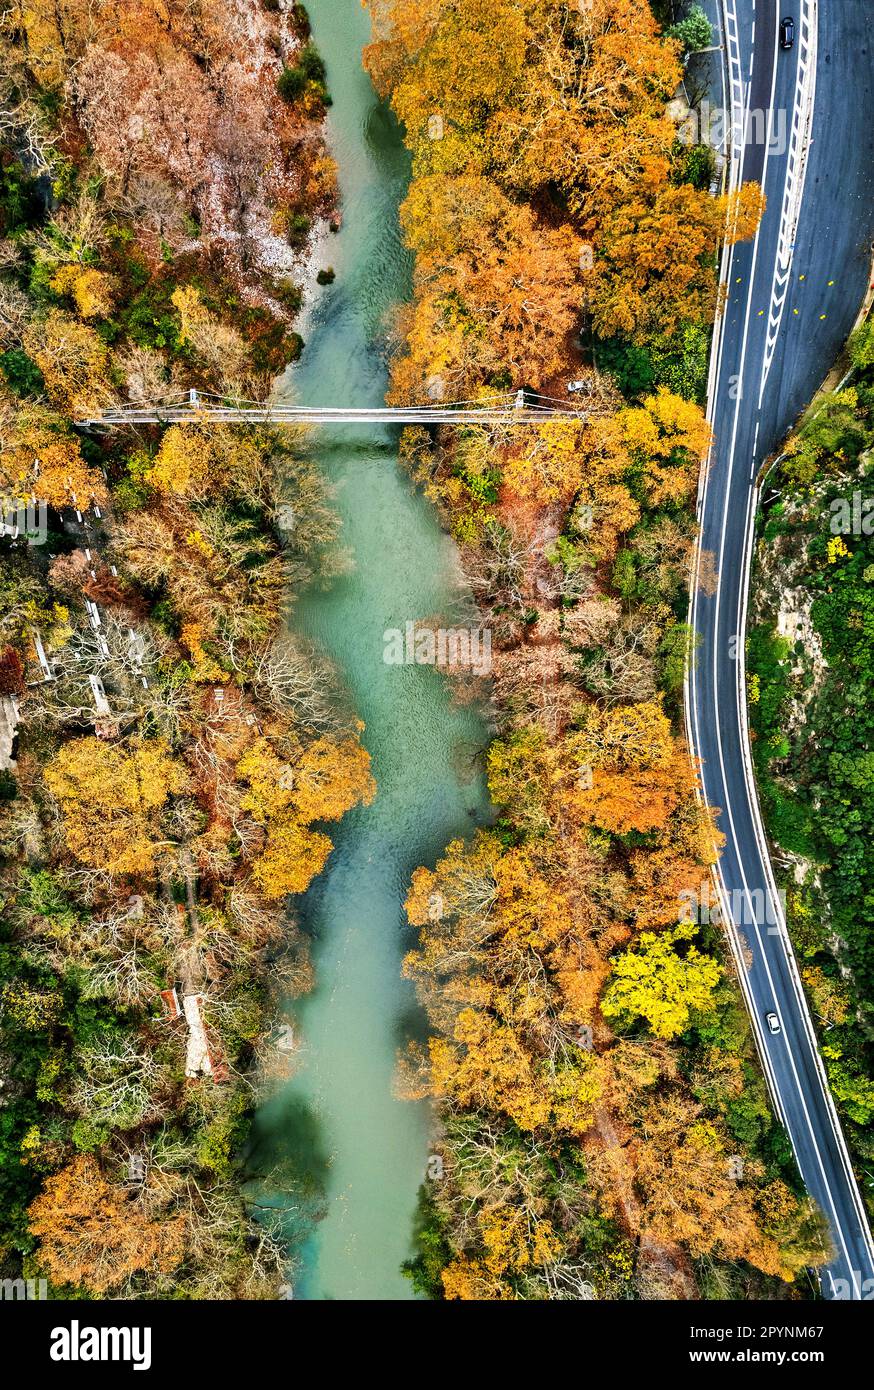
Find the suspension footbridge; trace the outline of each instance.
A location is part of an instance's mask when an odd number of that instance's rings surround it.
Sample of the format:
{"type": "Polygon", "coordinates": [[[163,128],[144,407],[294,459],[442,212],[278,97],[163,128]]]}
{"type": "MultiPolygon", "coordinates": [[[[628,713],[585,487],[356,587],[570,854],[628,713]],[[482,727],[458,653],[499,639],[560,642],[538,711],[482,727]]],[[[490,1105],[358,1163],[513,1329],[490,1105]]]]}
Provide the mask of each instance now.
{"type": "Polygon", "coordinates": [[[98,415],[77,421],[81,428],[103,428],[139,425],[186,423],[261,424],[279,425],[387,424],[515,426],[544,424],[554,421],[581,422],[588,416],[581,400],[579,409],[565,401],[528,392],[502,393],[474,400],[420,405],[357,408],[326,406],[301,406],[275,401],[233,400],[191,389],[183,399],[168,402],[128,403],[110,407],[98,415]]]}

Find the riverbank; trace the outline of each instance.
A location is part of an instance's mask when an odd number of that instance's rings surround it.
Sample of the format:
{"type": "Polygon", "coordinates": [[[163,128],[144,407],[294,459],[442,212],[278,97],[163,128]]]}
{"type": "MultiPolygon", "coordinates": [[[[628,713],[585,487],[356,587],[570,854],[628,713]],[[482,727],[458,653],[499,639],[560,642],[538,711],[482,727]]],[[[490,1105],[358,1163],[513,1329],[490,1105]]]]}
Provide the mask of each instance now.
{"type": "MultiPolygon", "coordinates": [[[[427,1105],[403,1100],[396,1094],[395,1052],[423,1030],[411,985],[401,978],[402,955],[412,941],[401,907],[411,872],[420,858],[433,859],[450,837],[469,834],[490,816],[481,768],[489,730],[475,707],[457,708],[434,669],[385,663],[385,632],[458,611],[465,601],[465,586],[454,544],[442,534],[436,516],[398,468],[396,433],[344,429],[314,433],[307,450],[332,485],[352,568],[327,589],[313,588],[295,606],[293,629],[329,654],[350,690],[377,785],[376,800],[344,821],[331,861],[302,904],[302,919],[312,939],[316,987],[295,1009],[296,1075],[259,1116],[253,1132],[254,1156],[262,1169],[292,1152],[306,1189],[317,1191],[321,1218],[308,1233],[290,1217],[294,1296],[309,1299],[405,1299],[414,1294],[400,1267],[411,1254],[417,1193],[427,1171],[434,1122],[427,1105]]],[[[395,119],[377,99],[361,61],[368,17],[351,1],[310,4],[314,36],[325,59],[333,100],[326,133],[341,176],[342,228],[330,247],[337,278],[316,306],[305,350],[278,388],[304,404],[381,404],[387,384],[386,348],[395,307],[409,295],[410,259],[402,244],[396,213],[409,179],[409,163],[395,119]]]]}
{"type": "Polygon", "coordinates": [[[333,847],[325,828],[374,792],[368,757],[330,669],[308,648],[281,635],[290,602],[309,582],[337,571],[336,521],[317,469],[271,432],[185,427],[83,438],[69,423],[116,396],[161,401],[192,384],[232,395],[264,395],[267,378],[301,350],[291,324],[302,295],[289,278],[309,235],[312,215],[332,212],[333,169],[320,137],[326,92],[304,13],[231,0],[200,15],[132,6],[83,27],[32,26],[28,13],[6,16],[1,38],[17,85],[20,151],[4,151],[0,195],[2,243],[2,482],[20,530],[3,540],[0,679],[5,700],[15,699],[20,725],[0,781],[3,902],[2,1029],[5,1062],[2,1256],[5,1272],[45,1275],[64,1296],[259,1298],[276,1296],[284,1257],[275,1229],[254,1222],[242,1199],[238,1158],[260,1071],[271,1070],[284,998],[310,987],[306,941],[284,904],[321,870],[333,847]]]}
{"type": "Polygon", "coordinates": [[[823,1259],[822,1224],[804,1200],[787,1145],[772,1115],[708,887],[719,838],[695,795],[695,777],[680,730],[687,595],[699,464],[710,443],[703,411],[707,349],[716,299],[716,251],[729,213],[738,238],[754,233],[761,201],[752,186],[739,199],[711,196],[712,151],[677,140],[673,100],[680,77],[679,43],[661,38],[648,4],[532,7],[520,0],[484,14],[478,5],[411,19],[399,5],[379,5],[368,65],[405,123],[414,176],[400,219],[416,261],[413,296],[391,382],[395,401],[529,387],[561,400],[571,381],[587,412],[579,423],[503,434],[404,432],[403,457],[457,538],[491,638],[500,735],[488,752],[489,790],[500,812],[496,828],[415,872],[406,910],[420,942],[404,964],[430,1017],[431,1036],[407,1056],[418,1093],[434,1095],[444,1126],[437,1172],[426,1188],[416,1286],[431,1297],[468,1300],[618,1298],[781,1297],[807,1264],[823,1259]]]}

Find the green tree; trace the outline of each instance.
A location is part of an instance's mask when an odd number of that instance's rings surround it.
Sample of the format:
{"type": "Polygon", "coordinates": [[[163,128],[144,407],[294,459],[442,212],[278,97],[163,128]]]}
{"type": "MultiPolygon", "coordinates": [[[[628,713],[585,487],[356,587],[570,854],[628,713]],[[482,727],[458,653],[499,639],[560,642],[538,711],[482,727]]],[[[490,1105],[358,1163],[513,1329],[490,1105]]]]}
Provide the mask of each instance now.
{"type": "Polygon", "coordinates": [[[677,39],[681,42],[686,53],[692,53],[711,46],[713,42],[713,32],[711,22],[700,6],[695,5],[685,17],[666,31],[669,36],[677,39]]]}

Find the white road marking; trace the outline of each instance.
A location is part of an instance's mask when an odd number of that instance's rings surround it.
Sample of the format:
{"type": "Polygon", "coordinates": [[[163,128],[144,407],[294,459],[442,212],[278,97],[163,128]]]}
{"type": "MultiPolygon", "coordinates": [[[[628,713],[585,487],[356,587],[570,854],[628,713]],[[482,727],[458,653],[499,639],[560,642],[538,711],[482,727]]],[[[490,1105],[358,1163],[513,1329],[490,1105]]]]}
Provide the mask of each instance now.
{"type": "MultiPolygon", "coordinates": [[[[737,672],[737,697],[741,718],[741,747],[745,762],[745,791],[753,825],[768,880],[766,887],[777,912],[776,917],[788,963],[790,977],[799,1007],[799,1011],[825,1098],[827,1111],[860,1223],[863,1239],[873,1256],[874,1250],[830,1092],[797,971],[766,846],[757,799],[750,794],[749,735],[744,687],[745,677],[745,655],[741,644],[737,672]]],[[[729,937],[739,968],[739,977],[746,996],[754,1033],[778,1113],[782,1113],[782,1106],[768,1048],[747,974],[737,926],[727,908],[728,897],[720,863],[716,862],[716,874],[725,920],[732,925],[729,937]]],[[[834,1202],[788,1039],[784,1033],[782,1037],[817,1161],[831,1208],[832,1223],[837,1233],[852,1277],[854,1292],[859,1293],[857,1282],[858,1271],[853,1270],[842,1227],[837,1218],[834,1202]]],[[[715,328],[708,384],[708,418],[712,424],[721,371],[722,346],[726,319],[723,312],[715,328]]],[[[749,903],[763,963],[775,1004],[776,1000],[772,976],[739,851],[737,857],[745,894],[749,903]]],[[[759,230],[755,238],[742,346],[739,378],[742,383],[749,332],[755,267],[759,248],[759,230]]],[[[695,727],[695,742],[700,747],[700,729],[697,701],[694,697],[696,685],[695,669],[692,663],[686,683],[687,722],[695,727]]],[[[719,712],[719,689],[717,655],[714,650],[714,697],[716,705],[716,733],[723,787],[727,791],[719,712]]],[[[753,534],[754,504],[757,500],[757,491],[754,487],[748,495],[744,576],[748,577],[753,534]]],[[[803,188],[803,178],[797,178],[798,163],[797,158],[793,167],[787,159],[787,178],[784,187],[784,218],[781,222],[781,237],[787,202],[786,195],[791,169],[795,168],[798,204],[793,223],[793,241],[803,188]]],[[[778,52],[775,50],[768,127],[768,142],[765,152],[762,180],[764,186],[766,182],[778,52]]],[[[699,590],[697,580],[700,569],[700,544],[696,553],[696,574],[690,609],[690,627],[696,628],[699,590]]],[[[738,636],[745,631],[748,584],[744,582],[738,595],[738,636]]],[[[745,150],[739,154],[734,142],[732,148],[731,181],[734,186],[739,186],[745,150]]],[[[728,479],[730,483],[734,460],[741,398],[739,394],[735,407],[728,479]]],[[[703,514],[708,490],[709,458],[699,485],[698,508],[699,519],[703,514]]],[[[723,284],[728,284],[733,260],[733,248],[724,248],[720,279],[723,284]]],[[[726,538],[727,516],[723,514],[720,547],[720,573],[726,538]]],[[[731,0],[725,0],[727,33],[733,18],[736,34],[736,19],[729,12],[731,0]]],[[[725,796],[726,809],[733,832],[734,827],[730,798],[725,796]]],[[[722,592],[717,590],[715,618],[717,629],[722,592]]],[[[745,129],[748,104],[741,107],[745,129]]],[[[733,101],[737,88],[732,80],[733,101]]],[[[731,65],[731,49],[728,45],[729,61],[731,65]]],[[[816,18],[815,0],[812,14],[816,18]]]]}
{"type": "Polygon", "coordinates": [[[784,186],[779,239],[771,291],[765,352],[760,382],[759,405],[761,409],[765,387],[773,360],[787,299],[798,222],[802,204],[815,102],[818,43],[818,0],[802,0],[802,14],[799,27],[799,53],[788,162],[787,178],[784,186]]]}

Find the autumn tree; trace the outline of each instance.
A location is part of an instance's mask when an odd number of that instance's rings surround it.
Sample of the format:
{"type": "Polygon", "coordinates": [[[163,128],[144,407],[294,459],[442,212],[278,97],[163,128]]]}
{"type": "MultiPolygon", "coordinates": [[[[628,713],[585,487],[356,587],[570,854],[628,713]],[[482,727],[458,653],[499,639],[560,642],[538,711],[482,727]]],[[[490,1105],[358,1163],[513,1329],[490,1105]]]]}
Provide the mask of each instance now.
{"type": "Polygon", "coordinates": [[[407,337],[408,352],[394,370],[394,397],[421,399],[429,382],[439,379],[449,397],[465,391],[491,372],[506,371],[515,383],[536,385],[559,368],[564,337],[575,321],[578,302],[576,285],[578,244],[569,232],[539,225],[530,209],[514,204],[490,181],[466,176],[451,179],[435,176],[415,182],[400,213],[407,242],[417,254],[416,295],[407,337]]]}
{"type": "Polygon", "coordinates": [[[514,818],[521,827],[535,833],[542,833],[550,827],[550,807],[556,755],[542,728],[528,727],[514,733],[505,740],[496,740],[491,744],[487,757],[489,791],[495,804],[513,807],[514,818]]]}
{"type": "Polygon", "coordinates": [[[431,1064],[434,1094],[449,1095],[464,1104],[505,1111],[522,1130],[534,1129],[545,1123],[549,1115],[548,1100],[537,1085],[530,1060],[512,1029],[495,1021],[483,1012],[467,1009],[460,1013],[451,1039],[432,1039],[430,1044],[431,1064]]]}
{"type": "Polygon", "coordinates": [[[632,462],[640,468],[650,504],[655,506],[686,501],[696,486],[701,463],[708,453],[712,440],[712,433],[700,407],[662,387],[653,395],[645,398],[640,407],[627,408],[619,413],[618,422],[632,462]]]}
{"type": "Polygon", "coordinates": [[[547,1125],[550,1131],[579,1137],[589,1128],[601,1090],[601,1067],[598,1059],[578,1049],[577,1056],[555,1069],[534,1063],[516,1030],[481,1011],[469,1008],[460,1011],[451,1037],[430,1039],[430,1094],[451,1098],[457,1104],[505,1115],[523,1131],[535,1131],[547,1125]]]}
{"type": "Polygon", "coordinates": [[[384,93],[393,86],[392,101],[415,146],[422,148],[427,138],[428,119],[435,110],[442,112],[458,166],[476,135],[477,129],[509,99],[523,71],[531,33],[526,22],[525,7],[512,0],[463,0],[453,5],[418,3],[410,5],[378,0],[370,4],[376,41],[366,52],[366,61],[384,93]],[[500,34],[502,62],[494,62],[494,46],[500,34]],[[399,49],[407,61],[401,66],[395,60],[399,49]]]}
{"type": "Polygon", "coordinates": [[[649,159],[669,151],[675,135],[664,106],[681,78],[677,45],[661,37],[650,6],[643,0],[593,0],[585,5],[568,7],[555,0],[532,0],[530,6],[532,42],[537,48],[513,94],[491,125],[501,176],[536,193],[553,179],[563,189],[573,212],[582,219],[602,218],[607,210],[630,200],[649,159]]]}
{"type": "Polygon", "coordinates": [[[253,877],[268,900],[303,891],[324,866],[333,844],[327,835],[311,828],[314,822],[337,820],[356,803],[371,804],[376,789],[369,770],[371,758],[355,737],[339,741],[325,735],[305,748],[293,747],[284,761],[264,738],[258,739],[237,763],[237,775],[249,785],[239,805],[267,832],[264,847],[254,863],[253,877]]]}
{"type": "Polygon", "coordinates": [[[720,226],[717,207],[710,195],[687,184],[670,185],[668,158],[647,158],[634,196],[607,211],[599,236],[598,254],[588,286],[595,330],[604,339],[619,335],[640,341],[660,332],[674,333],[682,322],[709,322],[715,313],[717,289],[714,269],[720,226]]]}
{"type": "Polygon", "coordinates": [[[7,496],[27,501],[33,495],[50,506],[60,508],[78,505],[81,509],[95,502],[102,505],[107,501],[108,491],[102,475],[84,460],[78,438],[61,417],[44,407],[13,405],[7,396],[0,394],[0,424],[3,428],[0,446],[0,473],[7,496]]]}
{"type": "Polygon", "coordinates": [[[269,458],[264,439],[243,430],[197,422],[172,426],[165,431],[153,464],[147,474],[148,481],[161,493],[198,501],[227,492],[259,505],[271,499],[273,484],[269,471],[269,458]]]}
{"type": "Polygon", "coordinates": [[[100,1295],[117,1288],[136,1274],[166,1275],[180,1264],[186,1249],[186,1226],[183,1216],[164,1215],[157,1220],[119,1184],[108,1181],[93,1157],[79,1154],[64,1170],[47,1179],[43,1193],[32,1203],[29,1212],[31,1233],[40,1241],[39,1259],[56,1285],[82,1286],[100,1295]]]}
{"type": "MultiPolygon", "coordinates": [[[[193,511],[180,500],[159,509],[131,514],[117,527],[116,543],[130,573],[146,585],[164,585],[185,626],[196,630],[199,644],[221,643],[226,670],[238,660],[240,644],[262,644],[274,637],[290,572],[274,541],[250,519],[233,514],[227,506],[215,500],[193,511]]],[[[208,654],[217,656],[215,644],[208,654]]]]}
{"type": "Polygon", "coordinates": [[[241,393],[250,371],[250,352],[245,340],[235,328],[225,324],[205,307],[196,289],[191,286],[184,286],[173,292],[172,301],[180,316],[180,344],[188,345],[229,393],[241,393]]]}
{"type": "Polygon", "coordinates": [[[89,325],[57,309],[52,309],[43,321],[34,320],[26,329],[23,338],[25,348],[40,367],[51,402],[76,419],[97,416],[111,400],[112,394],[108,379],[109,357],[105,343],[89,325]]]}
{"type": "Polygon", "coordinates": [[[647,1138],[638,1140],[633,1154],[637,1187],[643,1198],[640,1220],[642,1232],[661,1241],[678,1241],[697,1258],[708,1255],[728,1260],[743,1260],[790,1283],[803,1266],[798,1257],[809,1267],[821,1264],[828,1256],[828,1232],[822,1217],[814,1213],[779,1181],[756,1189],[757,1165],[752,1163],[742,1181],[733,1175],[729,1162],[731,1143],[718,1127],[701,1116],[698,1108],[675,1089],[666,1096],[654,1097],[642,1120],[647,1138]]]}
{"type": "Polygon", "coordinates": [[[673,741],[670,723],[659,703],[652,702],[600,709],[592,706],[586,709],[581,731],[568,743],[580,760],[596,766],[612,765],[618,770],[645,767],[668,767],[673,759],[673,741]]]}
{"type": "Polygon", "coordinates": [[[522,438],[512,450],[508,450],[503,469],[505,479],[512,489],[521,496],[533,498],[544,502],[568,500],[577,494],[584,480],[584,465],[580,445],[580,427],[564,422],[551,422],[532,430],[526,429],[522,438]]]}
{"type": "Polygon", "coordinates": [[[13,0],[4,15],[4,28],[16,36],[20,45],[20,60],[30,75],[40,86],[48,88],[61,86],[69,66],[81,51],[81,43],[86,34],[90,7],[87,0],[13,0]]]}
{"type": "Polygon", "coordinates": [[[591,998],[580,988],[576,973],[585,954],[581,904],[555,881],[552,864],[531,844],[506,849],[494,835],[480,832],[469,847],[455,840],[433,870],[417,870],[406,905],[410,920],[421,927],[419,949],[406,957],[403,972],[415,981],[420,999],[444,1037],[432,1040],[426,1090],[454,1098],[458,1103],[503,1112],[528,1131],[547,1124],[563,1133],[580,1134],[589,1126],[602,1083],[600,1062],[580,1048],[573,1027],[591,1013],[591,998]],[[547,963],[556,971],[555,984],[547,977],[547,963]]]}
{"type": "Polygon", "coordinates": [[[602,338],[617,335],[639,342],[664,334],[676,333],[683,324],[710,324],[717,305],[716,254],[720,240],[729,244],[753,237],[764,211],[764,195],[757,184],[747,183],[740,190],[716,199],[686,183],[671,183],[669,160],[665,157],[647,157],[642,163],[642,175],[632,196],[608,210],[598,235],[597,254],[587,285],[595,329],[602,338]]]}
{"type": "Polygon", "coordinates": [[[672,331],[681,323],[710,321],[716,305],[715,254],[722,235],[734,240],[754,234],[762,199],[754,184],[721,200],[672,175],[677,133],[664,108],[680,79],[679,42],[661,36],[646,0],[598,0],[570,9],[554,0],[461,1],[450,6],[405,6],[380,0],[371,5],[375,39],[366,61],[407,128],[416,178],[412,191],[467,175],[488,176],[515,194],[521,189],[532,199],[549,184],[559,185],[574,215],[587,227],[596,254],[581,287],[600,335],[639,338],[672,331]],[[496,65],[480,58],[490,46],[500,47],[502,61],[496,65]]]}
{"type": "Polygon", "coordinates": [[[186,775],[180,764],[172,758],[165,741],[140,739],[127,744],[111,744],[95,737],[76,738],[63,745],[45,770],[45,783],[59,803],[62,812],[64,837],[71,852],[80,862],[113,874],[145,874],[153,871],[161,840],[157,817],[169,798],[185,789],[186,775]]]}
{"type": "Polygon", "coordinates": [[[592,774],[591,786],[582,788],[577,792],[570,790],[566,799],[569,806],[584,820],[618,835],[631,832],[646,833],[663,827],[684,792],[679,780],[687,770],[688,758],[678,751],[673,764],[669,769],[655,767],[618,772],[610,768],[596,768],[592,774]]]}
{"type": "Polygon", "coordinates": [[[154,464],[148,474],[149,481],[161,491],[180,496],[200,498],[220,485],[214,475],[214,443],[209,428],[185,425],[173,425],[164,433],[154,464]]]}
{"type": "Polygon", "coordinates": [[[726,239],[729,245],[739,241],[752,239],[756,234],[766,207],[766,198],[760,186],[754,182],[745,182],[741,187],[722,196],[717,202],[719,213],[725,217],[726,239]]]}
{"type": "Polygon", "coordinates": [[[670,814],[692,790],[687,750],[672,734],[669,722],[659,704],[651,701],[603,710],[587,709],[582,730],[569,736],[564,747],[566,778],[560,800],[570,814],[621,835],[631,830],[646,832],[664,827],[670,814]]]}
{"type": "Polygon", "coordinates": [[[661,40],[651,10],[644,0],[595,0],[584,6],[568,7],[553,0],[461,0],[454,4],[408,4],[403,0],[370,0],[375,39],[365,58],[382,91],[391,93],[394,106],[409,131],[417,176],[432,171],[458,172],[473,167],[491,171],[510,186],[533,193],[554,180],[584,214],[595,198],[623,197],[643,151],[670,147],[674,133],[663,106],[680,81],[679,45],[661,40]],[[427,124],[435,111],[442,115],[442,130],[437,140],[427,124]]]}
{"type": "Polygon", "coordinates": [[[531,1272],[555,1260],[561,1248],[561,1242],[550,1220],[533,1218],[523,1210],[508,1203],[479,1213],[479,1220],[482,1254],[474,1259],[466,1258],[449,1263],[442,1275],[445,1297],[464,1301],[501,1300],[514,1298],[514,1277],[531,1272]]]}
{"type": "Polygon", "coordinates": [[[81,318],[85,320],[106,317],[110,314],[113,306],[112,282],[105,273],[92,266],[64,265],[57,270],[51,281],[51,287],[58,295],[71,297],[81,318]]]}

